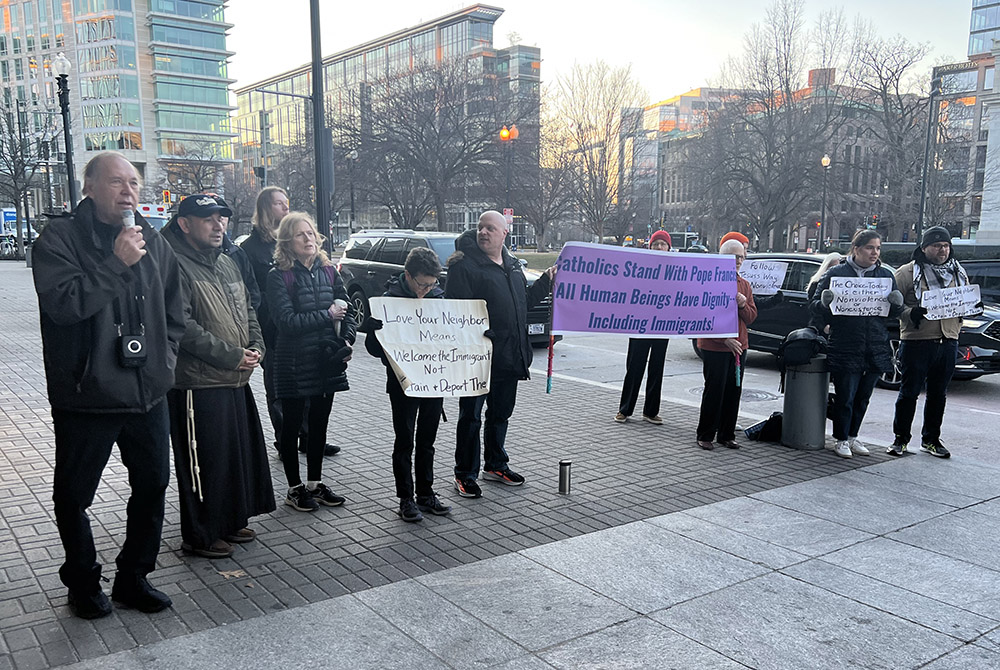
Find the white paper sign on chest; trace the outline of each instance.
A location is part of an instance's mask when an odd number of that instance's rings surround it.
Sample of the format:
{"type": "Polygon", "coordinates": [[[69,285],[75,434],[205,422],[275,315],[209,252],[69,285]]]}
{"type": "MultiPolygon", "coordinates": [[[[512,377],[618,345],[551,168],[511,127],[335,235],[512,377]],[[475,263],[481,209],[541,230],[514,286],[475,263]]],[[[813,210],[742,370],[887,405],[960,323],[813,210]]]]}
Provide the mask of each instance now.
{"type": "Polygon", "coordinates": [[[888,295],[892,289],[892,278],[854,277],[832,277],[830,281],[830,290],[836,295],[830,306],[831,311],[834,315],[845,316],[888,316],[889,310],[888,295]]]}
{"type": "Polygon", "coordinates": [[[923,291],[921,297],[921,305],[928,310],[925,318],[929,320],[938,320],[964,316],[981,313],[981,309],[977,306],[981,301],[980,286],[975,284],[939,289],[928,289],[923,291]]]}
{"type": "Polygon", "coordinates": [[[490,328],[485,302],[480,300],[416,299],[387,297],[370,298],[372,316],[382,321],[383,327],[375,333],[405,394],[411,397],[459,397],[483,395],[489,392],[493,344],[483,333],[490,328]]]}

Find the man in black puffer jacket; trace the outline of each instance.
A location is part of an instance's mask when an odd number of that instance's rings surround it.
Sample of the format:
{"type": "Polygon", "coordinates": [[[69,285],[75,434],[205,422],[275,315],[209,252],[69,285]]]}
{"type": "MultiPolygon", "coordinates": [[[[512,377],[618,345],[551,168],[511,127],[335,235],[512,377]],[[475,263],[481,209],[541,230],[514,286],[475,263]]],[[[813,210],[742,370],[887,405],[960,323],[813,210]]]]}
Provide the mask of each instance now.
{"type": "Polygon", "coordinates": [[[460,398],[456,445],[455,489],[462,497],[479,498],[482,492],[476,481],[480,467],[480,433],[483,405],[487,405],[485,428],[483,432],[484,479],[514,486],[524,484],[524,477],[510,469],[504,446],[508,423],[515,404],[518,381],[529,378],[532,350],[527,337],[527,310],[550,294],[556,268],[550,268],[529,288],[520,263],[503,245],[510,228],[505,217],[497,211],[487,211],[480,217],[477,231],[466,231],[456,241],[456,252],[449,261],[446,297],[453,299],[480,299],[486,302],[494,348],[491,370],[490,392],[486,395],[460,398]]]}

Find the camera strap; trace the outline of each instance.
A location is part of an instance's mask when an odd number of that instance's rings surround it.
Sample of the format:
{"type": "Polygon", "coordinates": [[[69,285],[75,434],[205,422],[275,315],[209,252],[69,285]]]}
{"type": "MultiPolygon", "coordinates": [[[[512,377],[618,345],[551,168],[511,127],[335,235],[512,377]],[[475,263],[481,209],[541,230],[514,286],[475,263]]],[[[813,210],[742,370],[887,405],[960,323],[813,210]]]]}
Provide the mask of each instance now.
{"type": "MultiPolygon", "coordinates": [[[[142,294],[133,295],[136,305],[136,317],[135,319],[138,323],[138,335],[144,335],[144,324],[142,320],[142,316],[144,301],[142,294]]],[[[115,296],[113,303],[114,317],[118,335],[121,336],[123,333],[124,322],[122,316],[121,304],[118,296],[115,296]]]]}

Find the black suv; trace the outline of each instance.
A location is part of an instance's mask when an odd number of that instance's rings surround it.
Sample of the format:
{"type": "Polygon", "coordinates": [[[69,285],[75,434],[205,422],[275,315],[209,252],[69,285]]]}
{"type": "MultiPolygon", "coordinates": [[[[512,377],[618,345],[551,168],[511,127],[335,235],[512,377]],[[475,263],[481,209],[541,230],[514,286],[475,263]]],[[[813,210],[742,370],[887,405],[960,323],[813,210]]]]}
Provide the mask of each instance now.
{"type": "MultiPolygon", "coordinates": [[[[441,278],[442,288],[447,279],[447,260],[454,251],[458,233],[390,229],[361,231],[352,235],[347,242],[337,267],[345,284],[345,288],[361,319],[370,314],[368,298],[383,295],[387,282],[402,271],[406,256],[415,247],[427,247],[436,252],[444,269],[441,278]]],[[[551,325],[551,295],[527,312],[527,323],[529,340],[533,346],[544,346],[548,344],[551,325]]],[[[524,272],[529,286],[540,276],[538,272],[525,268],[524,272]]]]}
{"type": "MultiPolygon", "coordinates": [[[[749,349],[776,354],[782,339],[793,330],[804,327],[809,324],[809,307],[806,293],[810,279],[823,262],[825,255],[795,253],[751,253],[748,260],[770,260],[788,263],[782,290],[784,300],[777,305],[758,311],[758,317],[749,329],[749,349]]],[[[959,338],[958,357],[956,362],[955,379],[974,379],[983,375],[1000,372],[1000,307],[991,303],[984,288],[983,297],[986,307],[984,314],[964,319],[959,338]]],[[[899,369],[894,365],[893,373],[886,373],[877,381],[881,388],[898,389],[901,379],[899,369]]],[[[894,359],[899,346],[899,321],[887,319],[894,359]]],[[[966,266],[971,281],[978,283],[972,271],[966,266]]],[[[893,272],[892,267],[882,264],[893,272]]]]}

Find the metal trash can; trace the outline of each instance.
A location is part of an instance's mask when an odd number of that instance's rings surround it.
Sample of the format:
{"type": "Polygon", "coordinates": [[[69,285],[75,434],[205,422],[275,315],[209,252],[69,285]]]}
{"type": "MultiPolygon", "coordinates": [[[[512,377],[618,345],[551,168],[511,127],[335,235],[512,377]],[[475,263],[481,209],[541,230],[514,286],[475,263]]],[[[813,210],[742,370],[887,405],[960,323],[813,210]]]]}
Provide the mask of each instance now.
{"type": "Polygon", "coordinates": [[[25,245],[25,259],[27,268],[32,268],[32,245],[25,245]]]}
{"type": "Polygon", "coordinates": [[[806,450],[818,450],[824,448],[826,439],[827,406],[829,390],[829,374],[827,370],[825,354],[820,354],[810,360],[809,364],[798,366],[790,366],[786,369],[782,423],[782,444],[789,447],[806,450]]]}

